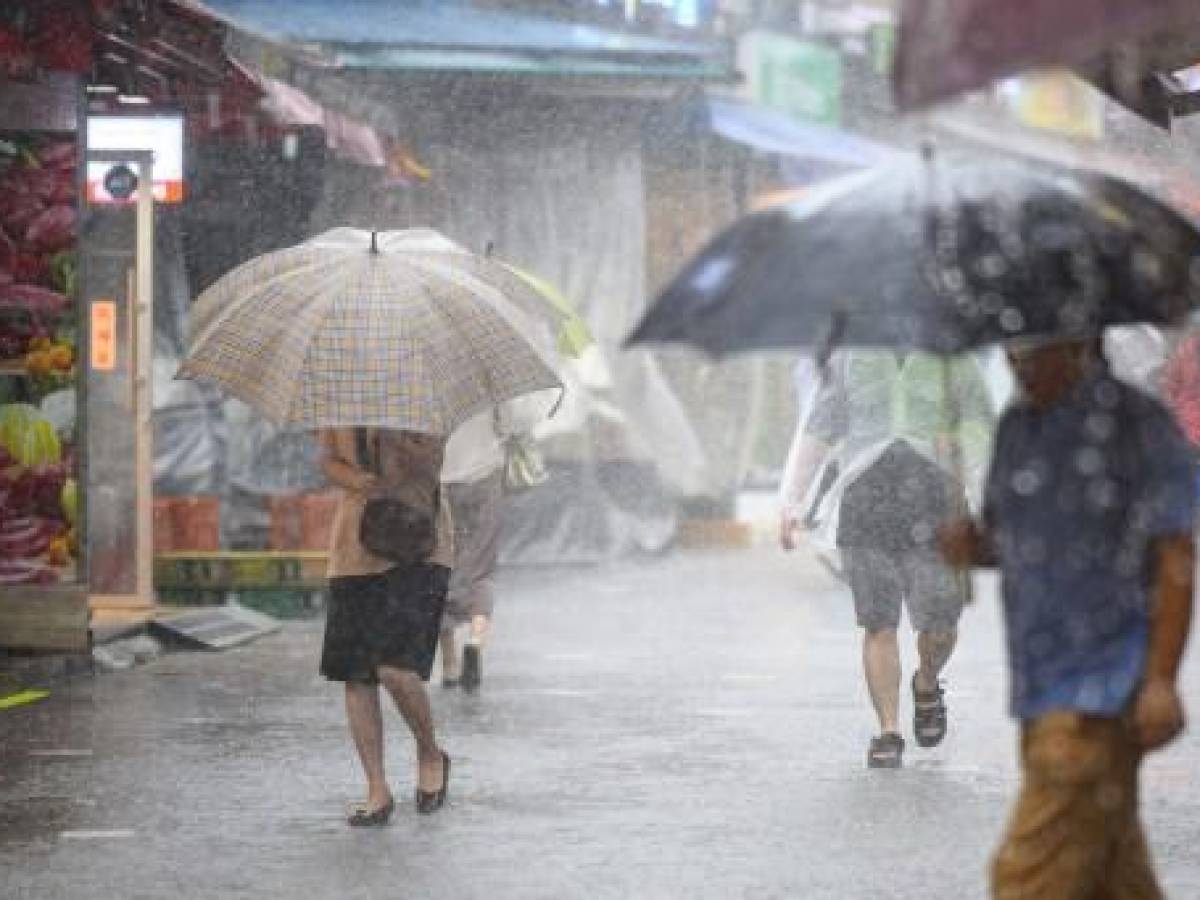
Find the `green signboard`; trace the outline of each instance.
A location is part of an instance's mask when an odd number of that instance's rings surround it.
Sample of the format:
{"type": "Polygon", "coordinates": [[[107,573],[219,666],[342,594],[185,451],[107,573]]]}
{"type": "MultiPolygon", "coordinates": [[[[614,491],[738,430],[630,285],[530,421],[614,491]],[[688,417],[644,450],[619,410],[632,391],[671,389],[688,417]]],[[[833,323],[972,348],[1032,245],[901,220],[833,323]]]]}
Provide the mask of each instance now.
{"type": "Polygon", "coordinates": [[[797,118],[832,125],[840,124],[842,106],[843,70],[841,56],[835,49],[767,32],[755,32],[745,37],[740,57],[753,100],[763,105],[797,118]]]}

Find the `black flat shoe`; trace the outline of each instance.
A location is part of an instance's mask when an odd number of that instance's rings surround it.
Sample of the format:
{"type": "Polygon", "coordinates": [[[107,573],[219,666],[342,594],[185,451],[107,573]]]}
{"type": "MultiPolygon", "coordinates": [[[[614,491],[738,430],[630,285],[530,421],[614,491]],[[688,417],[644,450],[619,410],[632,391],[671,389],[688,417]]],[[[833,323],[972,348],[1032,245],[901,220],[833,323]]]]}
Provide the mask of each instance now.
{"type": "Polygon", "coordinates": [[[388,824],[395,807],[395,799],[390,799],[385,805],[374,810],[369,810],[364,807],[356,808],[347,819],[347,824],[352,827],[380,827],[388,824]]]}
{"type": "Polygon", "coordinates": [[[464,691],[474,691],[479,689],[481,682],[481,656],[480,647],[473,645],[467,645],[463,650],[461,685],[464,691]]]}
{"type": "Polygon", "coordinates": [[[443,751],[442,755],[443,761],[443,778],[441,788],[435,792],[427,792],[417,789],[416,794],[416,803],[417,811],[422,814],[432,814],[444,806],[447,795],[450,775],[451,763],[450,757],[443,751]]]}

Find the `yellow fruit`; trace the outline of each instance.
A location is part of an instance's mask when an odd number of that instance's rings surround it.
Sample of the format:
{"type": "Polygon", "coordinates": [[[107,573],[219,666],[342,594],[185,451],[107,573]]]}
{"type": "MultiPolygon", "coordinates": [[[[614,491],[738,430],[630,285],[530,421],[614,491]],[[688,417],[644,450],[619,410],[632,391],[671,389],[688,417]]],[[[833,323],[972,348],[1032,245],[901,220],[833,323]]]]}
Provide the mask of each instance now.
{"type": "Polygon", "coordinates": [[[35,337],[30,343],[28,348],[32,351],[38,351],[49,350],[52,346],[51,340],[47,337],[35,337]]]}
{"type": "Polygon", "coordinates": [[[71,347],[64,344],[60,344],[55,346],[48,351],[51,365],[55,370],[65,372],[70,370],[74,363],[74,353],[71,347]]]}
{"type": "Polygon", "coordinates": [[[31,375],[40,376],[44,376],[50,374],[54,367],[51,357],[51,351],[43,350],[38,350],[30,353],[26,356],[26,369],[31,375]]]}
{"type": "Polygon", "coordinates": [[[76,480],[69,477],[64,483],[60,496],[60,502],[68,523],[72,526],[72,532],[77,521],[78,515],[78,488],[76,480]]]}
{"type": "Polygon", "coordinates": [[[62,457],[61,441],[53,427],[47,420],[36,420],[29,423],[24,429],[16,434],[14,439],[4,438],[6,448],[19,464],[28,468],[60,462],[62,457]]]}
{"type": "Polygon", "coordinates": [[[47,553],[47,560],[50,565],[57,566],[64,566],[69,563],[71,555],[68,539],[65,536],[56,538],[50,542],[47,553]]]}
{"type": "Polygon", "coordinates": [[[72,556],[78,556],[79,548],[77,530],[73,527],[70,528],[65,537],[69,551],[72,556]]]}

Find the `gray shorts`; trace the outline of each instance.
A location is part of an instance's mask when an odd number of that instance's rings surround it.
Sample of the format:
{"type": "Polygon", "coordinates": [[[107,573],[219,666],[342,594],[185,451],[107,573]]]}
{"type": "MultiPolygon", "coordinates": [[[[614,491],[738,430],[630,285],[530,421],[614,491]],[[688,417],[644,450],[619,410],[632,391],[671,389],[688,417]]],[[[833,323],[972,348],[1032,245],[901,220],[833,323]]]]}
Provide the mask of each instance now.
{"type": "Polygon", "coordinates": [[[947,566],[933,548],[925,548],[902,551],[885,551],[867,548],[842,548],[844,570],[853,595],[858,626],[872,631],[898,628],[902,602],[906,605],[912,627],[919,632],[944,632],[956,628],[966,600],[964,586],[959,574],[947,566]]]}

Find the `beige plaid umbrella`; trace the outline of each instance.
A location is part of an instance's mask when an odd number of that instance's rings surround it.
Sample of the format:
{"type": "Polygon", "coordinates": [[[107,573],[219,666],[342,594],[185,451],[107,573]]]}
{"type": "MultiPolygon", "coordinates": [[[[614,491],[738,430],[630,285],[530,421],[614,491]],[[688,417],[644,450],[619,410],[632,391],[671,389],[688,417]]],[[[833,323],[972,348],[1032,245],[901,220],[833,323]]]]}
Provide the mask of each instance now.
{"type": "Polygon", "coordinates": [[[447,434],[473,414],[519,395],[562,386],[554,370],[554,339],[550,329],[521,310],[545,306],[532,287],[502,266],[466,252],[434,232],[424,230],[372,233],[341,227],[299,245],[252,259],[218,281],[197,300],[192,312],[190,349],[178,377],[210,381],[280,424],[302,428],[377,427],[447,434]]]}

